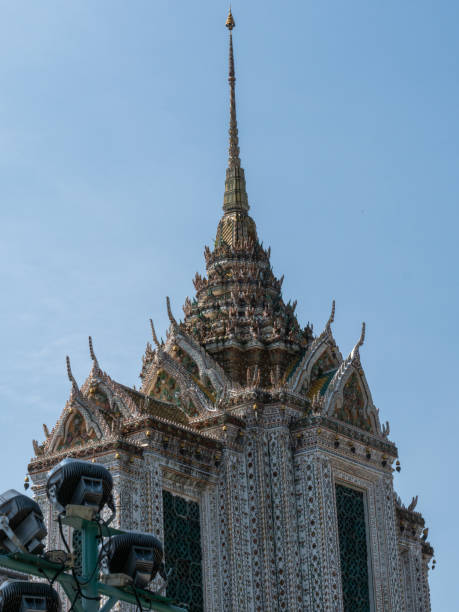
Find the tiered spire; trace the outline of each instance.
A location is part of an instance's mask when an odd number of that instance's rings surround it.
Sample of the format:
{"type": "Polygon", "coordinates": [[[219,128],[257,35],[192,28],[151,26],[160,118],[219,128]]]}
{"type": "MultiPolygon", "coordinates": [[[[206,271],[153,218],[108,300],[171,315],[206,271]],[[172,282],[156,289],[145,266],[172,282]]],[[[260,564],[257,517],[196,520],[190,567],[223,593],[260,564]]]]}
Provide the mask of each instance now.
{"type": "Polygon", "coordinates": [[[235,88],[235,83],[236,79],[235,74],[232,31],[235,26],[235,22],[230,9],[226,23],[229,33],[229,71],[228,80],[230,88],[230,113],[229,136],[229,148],[228,167],[226,173],[225,191],[223,208],[225,213],[240,212],[248,213],[249,207],[246,189],[244,171],[241,167],[239,143],[236,111],[235,88]]]}
{"type": "Polygon", "coordinates": [[[235,22],[230,9],[226,25],[229,31],[229,71],[228,78],[230,93],[229,150],[223,208],[224,212],[218,226],[214,249],[205,249],[207,278],[197,274],[194,280],[196,295],[192,302],[189,298],[184,306],[185,320],[179,327],[210,353],[223,369],[232,381],[244,386],[258,384],[267,388],[279,384],[283,376],[306,348],[311,339],[311,329],[301,330],[294,312],[296,304],[285,304],[281,293],[282,279],[275,278],[270,263],[270,250],[263,248],[258,239],[255,221],[250,217],[244,172],[240,162],[235,93],[235,71],[232,32],[235,22]]]}

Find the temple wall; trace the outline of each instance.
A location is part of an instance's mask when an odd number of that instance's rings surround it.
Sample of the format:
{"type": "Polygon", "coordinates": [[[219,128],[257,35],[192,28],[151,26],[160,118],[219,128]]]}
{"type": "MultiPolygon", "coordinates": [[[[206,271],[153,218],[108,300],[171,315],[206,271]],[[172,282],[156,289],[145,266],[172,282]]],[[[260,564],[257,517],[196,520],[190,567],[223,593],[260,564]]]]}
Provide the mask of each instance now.
{"type": "Polygon", "coordinates": [[[365,448],[357,442],[352,442],[352,453],[348,443],[341,443],[333,449],[332,436],[321,430],[309,429],[297,434],[301,440],[294,457],[296,498],[302,573],[302,587],[306,610],[343,610],[343,600],[335,488],[336,483],[363,492],[365,505],[370,603],[371,609],[377,612],[405,612],[405,603],[401,582],[401,563],[398,548],[392,474],[378,466],[376,459],[365,459],[365,448]]]}
{"type": "Polygon", "coordinates": [[[402,538],[399,547],[402,565],[401,580],[406,612],[430,612],[431,608],[430,601],[430,594],[428,586],[428,563],[429,559],[424,556],[422,552],[422,546],[420,542],[411,540],[407,538],[402,538]]]}
{"type": "Polygon", "coordinates": [[[294,466],[295,470],[295,489],[300,557],[300,567],[302,582],[302,597],[305,611],[310,612],[329,610],[335,612],[342,612],[343,608],[340,575],[338,544],[338,534],[335,515],[333,483],[330,459],[315,451],[305,451],[295,454],[294,466]]]}
{"type": "MultiPolygon", "coordinates": [[[[430,612],[427,557],[418,534],[400,539],[394,501],[392,470],[385,459],[384,447],[369,449],[364,441],[336,436],[334,432],[314,426],[292,431],[288,409],[270,406],[262,413],[252,409],[247,418],[243,436],[225,431],[227,443],[218,459],[204,448],[199,455],[169,434],[165,439],[158,430],[148,431],[148,438],[136,434],[129,452],[115,451],[92,457],[110,469],[114,483],[113,491],[117,513],[114,525],[123,529],[150,532],[165,544],[165,493],[199,505],[200,542],[202,557],[202,593],[205,612],[273,612],[281,610],[312,612],[344,612],[344,605],[336,492],[336,484],[362,492],[364,500],[371,612],[430,612]]],[[[33,474],[34,493],[43,510],[49,530],[48,548],[63,548],[54,512],[45,496],[46,471],[33,474]]],[[[163,582],[158,576],[152,585],[155,590],[161,589],[163,582]]],[[[65,526],[64,531],[69,544],[71,535],[65,526]]]]}

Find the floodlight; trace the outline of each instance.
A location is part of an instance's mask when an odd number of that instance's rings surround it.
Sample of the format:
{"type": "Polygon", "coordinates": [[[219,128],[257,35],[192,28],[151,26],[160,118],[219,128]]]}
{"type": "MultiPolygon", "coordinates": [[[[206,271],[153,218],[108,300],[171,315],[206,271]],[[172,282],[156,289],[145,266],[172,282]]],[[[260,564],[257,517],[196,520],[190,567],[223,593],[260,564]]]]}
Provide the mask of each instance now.
{"type": "Polygon", "coordinates": [[[164,575],[163,564],[163,547],[157,538],[149,534],[134,532],[113,536],[104,546],[105,553],[102,558],[102,571],[107,574],[121,574],[129,576],[137,587],[142,588],[146,587],[156,575],[159,569],[161,575],[164,575]]]}
{"type": "Polygon", "coordinates": [[[37,502],[30,498],[12,489],[0,495],[0,549],[5,549],[9,552],[28,552],[34,554],[40,554],[44,549],[44,545],[41,541],[47,536],[47,530],[45,526],[42,512],[37,502]]]}
{"type": "Polygon", "coordinates": [[[50,585],[38,582],[16,581],[9,581],[2,584],[0,588],[0,612],[32,612],[38,610],[50,612],[59,612],[61,608],[58,594],[50,585]]]}
{"type": "Polygon", "coordinates": [[[100,511],[106,503],[114,513],[114,504],[112,494],[113,481],[110,473],[104,466],[70,458],[66,458],[57,465],[49,472],[47,483],[47,495],[52,504],[60,511],[64,511],[69,504],[80,506],[90,506],[100,511]]]}

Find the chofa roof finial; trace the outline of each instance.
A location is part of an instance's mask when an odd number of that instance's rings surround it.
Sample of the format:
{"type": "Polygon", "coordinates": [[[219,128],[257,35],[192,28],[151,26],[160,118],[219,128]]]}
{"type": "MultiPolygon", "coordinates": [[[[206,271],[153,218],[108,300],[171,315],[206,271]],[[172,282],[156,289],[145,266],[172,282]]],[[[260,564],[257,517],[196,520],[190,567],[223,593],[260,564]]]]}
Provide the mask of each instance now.
{"type": "Polygon", "coordinates": [[[172,313],[170,301],[170,299],[167,295],[166,299],[167,309],[168,316],[171,323],[173,327],[178,327],[178,326],[177,322],[172,313]]]}
{"type": "Polygon", "coordinates": [[[328,320],[326,326],[327,329],[330,329],[331,325],[334,321],[335,313],[335,301],[333,298],[331,312],[328,320]]]}
{"type": "Polygon", "coordinates": [[[157,347],[160,347],[160,344],[158,340],[153,322],[152,318],[151,320],[150,318],[150,324],[151,328],[152,336],[154,342],[157,347]]]}
{"type": "Polygon", "coordinates": [[[364,344],[366,328],[365,322],[363,322],[362,325],[361,333],[360,337],[358,341],[354,347],[350,355],[350,359],[359,361],[359,348],[364,344]]]}
{"type": "Polygon", "coordinates": [[[89,336],[89,348],[90,356],[96,368],[99,369],[99,364],[93,348],[92,336],[89,336]]]}
{"type": "Polygon", "coordinates": [[[79,388],[77,383],[73,375],[71,368],[70,360],[69,356],[66,356],[67,373],[69,380],[72,384],[72,388],[75,393],[79,393],[79,388]]]}
{"type": "Polygon", "coordinates": [[[363,345],[364,343],[366,330],[366,326],[365,322],[362,322],[362,327],[360,339],[359,338],[358,345],[359,347],[363,345]]]}

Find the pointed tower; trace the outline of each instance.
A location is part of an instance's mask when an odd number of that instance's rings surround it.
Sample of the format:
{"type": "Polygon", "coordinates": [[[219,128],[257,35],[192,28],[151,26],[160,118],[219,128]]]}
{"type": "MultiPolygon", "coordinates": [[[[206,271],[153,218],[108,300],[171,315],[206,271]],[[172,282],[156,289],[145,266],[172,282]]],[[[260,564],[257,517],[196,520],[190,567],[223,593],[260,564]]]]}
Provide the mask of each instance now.
{"type": "MultiPolygon", "coordinates": [[[[222,215],[213,247],[205,249],[206,276],[195,275],[195,296],[185,301],[183,322],[176,320],[169,298],[165,301],[170,324],[165,341],[159,339],[151,321],[152,345],[149,341],[142,362],[140,391],[117,382],[101,370],[90,338],[91,370],[81,389],[67,366],[72,393],[51,433],[45,426],[45,442],[34,442],[35,455],[29,466],[34,492],[47,517],[52,517],[46,495],[46,471],[67,455],[100,462],[112,470],[119,528],[152,532],[164,542],[166,570],[170,572],[166,596],[186,604],[191,612],[430,612],[428,572],[433,554],[422,517],[416,510],[417,497],[407,506],[394,494],[394,477],[401,468],[396,447],[389,439],[389,424],[381,425],[359,354],[365,341],[365,325],[347,358],[342,356],[332,333],[335,302],[322,333],[315,336],[310,325],[301,328],[295,315],[296,302],[285,304],[281,294],[282,280],[274,277],[269,251],[260,244],[255,223],[250,216],[245,178],[240,159],[236,110],[233,38],[234,20],[230,10],[228,18],[230,107],[229,150],[222,215]]],[[[49,548],[63,548],[59,532],[50,521],[49,548]]]]}
{"type": "Polygon", "coordinates": [[[236,82],[232,33],[235,23],[230,10],[226,25],[229,31],[229,74],[228,78],[230,93],[229,148],[223,203],[223,215],[219,223],[213,250],[205,249],[207,277],[195,276],[196,298],[187,301],[184,307],[185,319],[182,329],[214,356],[233,382],[242,385],[252,384],[254,372],[264,387],[270,387],[273,376],[278,382],[289,373],[312,339],[310,326],[301,330],[294,313],[296,304],[285,304],[282,298],[281,289],[283,278],[279,280],[274,276],[270,262],[270,251],[263,248],[258,239],[255,223],[248,213],[249,207],[244,170],[241,165],[236,110],[235,86],[236,82]]]}
{"type": "Polygon", "coordinates": [[[226,25],[229,31],[229,68],[228,81],[230,89],[230,111],[229,134],[228,166],[226,172],[225,190],[223,203],[224,217],[220,223],[217,231],[216,244],[225,243],[231,245],[240,240],[246,239],[256,240],[256,231],[254,223],[247,214],[249,209],[244,170],[241,166],[236,109],[235,86],[236,81],[234,59],[232,33],[235,23],[230,10],[226,25]]]}

